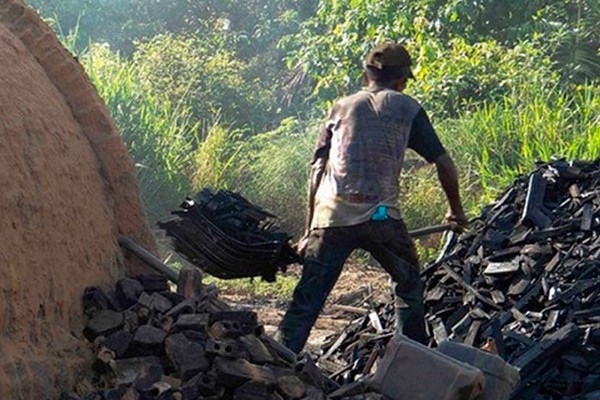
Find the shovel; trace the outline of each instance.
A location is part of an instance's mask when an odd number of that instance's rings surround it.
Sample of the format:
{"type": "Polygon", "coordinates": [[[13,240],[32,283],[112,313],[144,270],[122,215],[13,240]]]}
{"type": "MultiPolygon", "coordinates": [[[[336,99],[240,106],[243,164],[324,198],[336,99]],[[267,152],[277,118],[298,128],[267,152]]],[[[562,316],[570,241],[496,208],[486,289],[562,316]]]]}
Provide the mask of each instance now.
{"type": "MultiPolygon", "coordinates": [[[[118,242],[120,246],[130,251],[155,270],[163,274],[172,282],[177,283],[179,276],[178,272],[165,264],[159,259],[151,253],[128,237],[119,235],[118,242]]],[[[454,224],[449,223],[447,224],[443,224],[431,226],[414,230],[408,232],[411,237],[420,237],[453,229],[454,224]]]]}

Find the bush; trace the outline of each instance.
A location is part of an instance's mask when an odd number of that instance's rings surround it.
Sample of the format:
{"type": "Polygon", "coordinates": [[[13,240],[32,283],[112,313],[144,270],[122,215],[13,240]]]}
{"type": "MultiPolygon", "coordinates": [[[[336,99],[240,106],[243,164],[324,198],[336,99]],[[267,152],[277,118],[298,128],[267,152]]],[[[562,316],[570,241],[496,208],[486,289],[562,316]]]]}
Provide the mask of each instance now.
{"type": "Polygon", "coordinates": [[[134,56],[134,63],[140,72],[140,76],[150,92],[163,94],[172,102],[176,102],[183,98],[189,99],[194,119],[208,126],[218,123],[223,125],[237,128],[246,127],[254,131],[259,131],[272,124],[273,114],[275,110],[273,93],[263,87],[257,79],[248,76],[246,64],[236,58],[234,53],[226,41],[226,36],[216,35],[202,38],[196,35],[181,35],[163,34],[152,38],[149,42],[138,43],[138,49],[134,56]]]}
{"type": "Polygon", "coordinates": [[[301,122],[291,118],[283,121],[280,127],[273,131],[252,138],[247,157],[249,161],[247,172],[249,177],[241,188],[248,197],[269,211],[280,217],[282,225],[291,234],[300,235],[305,227],[307,182],[309,173],[309,164],[320,123],[312,121],[301,122]]]}
{"type": "Polygon", "coordinates": [[[454,39],[447,43],[429,40],[421,44],[417,58],[418,66],[415,70],[417,79],[409,83],[407,92],[420,99],[430,114],[444,118],[455,117],[460,113],[464,115],[465,111],[474,110],[486,102],[500,101],[505,95],[511,95],[522,88],[534,86],[541,92],[549,90],[559,82],[559,74],[552,69],[552,63],[540,46],[533,43],[523,43],[511,48],[503,46],[493,41],[480,42],[475,44],[469,44],[463,39],[454,39]]]}
{"type": "Polygon", "coordinates": [[[149,91],[143,84],[140,72],[136,66],[130,62],[123,60],[106,46],[94,45],[82,58],[82,62],[93,83],[108,107],[126,143],[136,166],[143,201],[151,223],[165,217],[189,192],[191,187],[190,179],[193,163],[193,150],[198,127],[191,122],[191,113],[183,99],[176,103],[149,91]]]}

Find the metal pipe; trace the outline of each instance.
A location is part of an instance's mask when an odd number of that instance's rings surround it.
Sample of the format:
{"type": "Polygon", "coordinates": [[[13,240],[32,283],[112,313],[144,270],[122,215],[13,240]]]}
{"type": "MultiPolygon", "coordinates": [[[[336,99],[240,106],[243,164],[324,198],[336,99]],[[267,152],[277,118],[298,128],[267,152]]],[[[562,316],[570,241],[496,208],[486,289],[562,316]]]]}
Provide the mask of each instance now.
{"type": "Polygon", "coordinates": [[[177,283],[179,275],[178,272],[168,266],[155,256],[144,248],[136,243],[131,239],[125,236],[120,235],[118,238],[118,242],[121,247],[130,251],[152,268],[166,276],[172,283],[177,283]]]}

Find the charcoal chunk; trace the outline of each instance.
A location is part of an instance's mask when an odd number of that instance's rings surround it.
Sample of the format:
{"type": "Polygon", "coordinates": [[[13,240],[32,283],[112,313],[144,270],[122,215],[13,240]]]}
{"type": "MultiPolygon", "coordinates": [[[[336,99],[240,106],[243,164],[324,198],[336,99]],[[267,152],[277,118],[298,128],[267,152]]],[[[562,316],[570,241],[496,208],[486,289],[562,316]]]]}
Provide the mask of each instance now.
{"type": "Polygon", "coordinates": [[[207,332],[207,327],[209,319],[209,314],[183,314],[178,317],[172,329],[174,333],[179,332],[185,330],[192,330],[202,332],[207,332]]]}
{"type": "Polygon", "coordinates": [[[255,381],[251,381],[244,384],[235,390],[233,396],[233,400],[268,400],[273,392],[272,388],[264,382],[255,381]]]}
{"type": "Polygon", "coordinates": [[[145,292],[151,293],[156,292],[164,292],[169,290],[169,286],[167,277],[163,275],[153,274],[143,274],[135,277],[142,285],[145,292]]]}
{"type": "Polygon", "coordinates": [[[87,287],[84,291],[83,300],[83,304],[84,312],[86,316],[90,317],[98,311],[103,310],[115,310],[115,308],[111,301],[104,291],[98,287],[87,287]]]}
{"type": "Polygon", "coordinates": [[[203,346],[195,342],[190,341],[184,334],[174,334],[166,338],[165,345],[166,354],[177,371],[182,380],[187,380],[201,372],[205,372],[209,370],[211,365],[206,356],[205,351],[203,346]]]}
{"type": "Polygon", "coordinates": [[[148,325],[143,325],[138,328],[134,334],[133,343],[135,351],[138,355],[160,355],[164,353],[163,343],[166,337],[166,332],[161,329],[148,325]]]}
{"type": "Polygon", "coordinates": [[[173,307],[173,303],[168,299],[160,294],[155,292],[151,296],[146,293],[142,293],[137,302],[142,306],[150,310],[153,310],[163,314],[169,311],[173,307]]]}
{"type": "Polygon", "coordinates": [[[123,307],[128,308],[136,304],[138,300],[144,289],[142,285],[139,281],[134,279],[127,278],[121,280],[117,282],[116,289],[116,294],[118,299],[120,303],[123,307]]]}
{"type": "Polygon", "coordinates": [[[107,336],[119,330],[123,325],[123,314],[112,310],[101,310],[94,313],[92,317],[87,323],[84,332],[85,335],[88,340],[92,341],[99,336],[107,336]]]}
{"type": "Polygon", "coordinates": [[[306,386],[302,380],[297,377],[293,375],[290,375],[277,378],[276,385],[278,391],[282,394],[285,399],[289,399],[293,400],[302,399],[306,394],[306,386]]]}
{"type": "Polygon", "coordinates": [[[127,352],[133,340],[133,334],[127,331],[121,330],[109,336],[103,341],[102,345],[107,348],[111,350],[115,353],[117,358],[123,358],[127,352]]]}
{"type": "Polygon", "coordinates": [[[115,364],[114,371],[119,384],[127,384],[131,385],[138,380],[139,386],[148,387],[162,378],[163,372],[161,362],[159,358],[152,356],[148,357],[127,358],[125,359],[115,360],[115,364]],[[142,384],[141,381],[144,377],[148,377],[148,384],[142,384]]]}
{"type": "Polygon", "coordinates": [[[229,359],[221,357],[217,357],[214,362],[213,366],[217,375],[217,383],[227,388],[234,389],[251,380],[271,384],[275,382],[275,378],[272,371],[270,369],[254,364],[242,359],[229,359]]]}

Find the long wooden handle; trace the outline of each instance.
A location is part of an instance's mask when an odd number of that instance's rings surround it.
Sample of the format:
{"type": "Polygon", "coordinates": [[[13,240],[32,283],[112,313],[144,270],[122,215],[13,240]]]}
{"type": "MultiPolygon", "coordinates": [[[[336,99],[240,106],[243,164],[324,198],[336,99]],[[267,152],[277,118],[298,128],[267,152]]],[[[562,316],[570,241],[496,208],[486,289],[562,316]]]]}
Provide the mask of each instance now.
{"type": "Polygon", "coordinates": [[[452,229],[455,225],[451,223],[446,223],[448,224],[443,224],[431,226],[423,228],[412,230],[408,232],[411,237],[417,237],[429,235],[435,233],[443,232],[452,229]]]}

